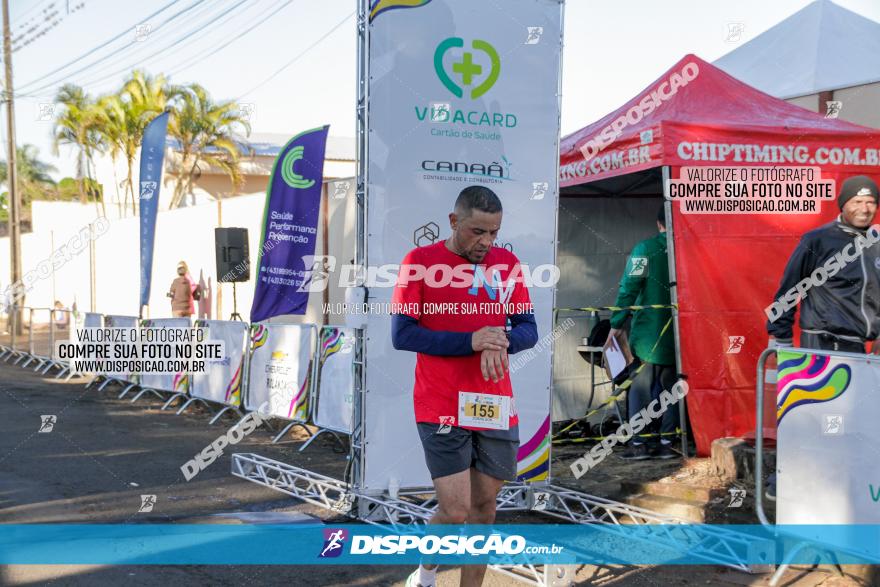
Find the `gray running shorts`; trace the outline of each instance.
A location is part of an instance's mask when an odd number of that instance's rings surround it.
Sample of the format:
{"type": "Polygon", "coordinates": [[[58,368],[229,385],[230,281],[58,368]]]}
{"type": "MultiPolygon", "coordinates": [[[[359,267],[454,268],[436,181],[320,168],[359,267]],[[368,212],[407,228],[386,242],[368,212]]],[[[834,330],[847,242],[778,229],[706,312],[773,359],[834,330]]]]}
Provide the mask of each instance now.
{"type": "Polygon", "coordinates": [[[515,428],[509,432],[514,439],[497,438],[480,431],[474,431],[453,426],[446,426],[444,431],[440,433],[441,424],[417,422],[417,425],[425,456],[426,463],[433,480],[464,471],[472,467],[485,474],[500,480],[515,481],[517,474],[518,430],[515,428]]]}

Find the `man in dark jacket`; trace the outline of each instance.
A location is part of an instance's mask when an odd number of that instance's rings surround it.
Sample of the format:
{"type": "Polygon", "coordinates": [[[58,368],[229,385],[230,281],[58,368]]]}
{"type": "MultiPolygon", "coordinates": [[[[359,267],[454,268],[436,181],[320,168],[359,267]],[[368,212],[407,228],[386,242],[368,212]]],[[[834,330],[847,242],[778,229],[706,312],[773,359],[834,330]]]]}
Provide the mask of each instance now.
{"type": "MultiPolygon", "coordinates": [[[[645,364],[634,379],[628,393],[628,415],[630,419],[657,398],[662,390],[670,390],[676,381],[673,329],[670,324],[671,310],[667,308],[650,308],[635,311],[631,324],[629,340],[632,352],[645,364]]],[[[665,214],[661,206],[657,218],[658,234],[637,244],[632,251],[620,284],[615,306],[652,305],[670,306],[670,291],[665,214]]],[[[663,414],[659,423],[654,421],[645,430],[662,433],[660,443],[654,436],[649,444],[639,437],[634,437],[628,449],[622,453],[622,459],[641,460],[652,458],[670,459],[681,456],[672,449],[672,441],[679,418],[678,405],[673,403],[663,414]]],[[[613,313],[610,322],[612,328],[609,336],[614,336],[623,327],[631,311],[621,310],[613,313]]]]}
{"type": "MultiPolygon", "coordinates": [[[[871,226],[878,207],[878,185],[866,176],[855,176],[844,181],[838,194],[838,203],[841,213],[837,219],[805,234],[790,257],[773,303],[765,310],[769,318],[767,326],[771,347],[792,346],[794,315],[800,301],[801,348],[865,353],[865,343],[880,338],[880,226],[871,226]]],[[[872,352],[880,355],[880,344],[874,341],[872,352]]]]}

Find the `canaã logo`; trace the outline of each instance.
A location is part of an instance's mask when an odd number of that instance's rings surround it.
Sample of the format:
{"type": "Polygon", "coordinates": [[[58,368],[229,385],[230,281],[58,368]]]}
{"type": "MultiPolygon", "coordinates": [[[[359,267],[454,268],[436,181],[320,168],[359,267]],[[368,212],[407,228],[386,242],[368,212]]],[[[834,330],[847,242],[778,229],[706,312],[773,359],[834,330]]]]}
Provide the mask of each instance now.
{"type": "Polygon", "coordinates": [[[293,188],[302,189],[306,189],[314,185],[315,181],[312,179],[306,179],[294,170],[294,163],[304,157],[304,146],[298,146],[291,149],[285,156],[281,164],[281,175],[286,184],[293,188]]]}
{"type": "Polygon", "coordinates": [[[481,83],[472,88],[476,82],[476,78],[484,73],[484,67],[474,62],[474,53],[465,50],[461,56],[461,60],[452,60],[452,73],[460,78],[462,86],[457,85],[444,67],[444,56],[451,48],[464,48],[464,39],[457,37],[450,37],[438,44],[434,56],[434,67],[439,79],[449,91],[459,98],[463,97],[463,87],[471,88],[470,99],[476,99],[486,93],[496,82],[500,73],[500,59],[494,47],[485,41],[476,39],[472,41],[472,49],[486,54],[489,58],[491,65],[490,70],[481,83]]]}

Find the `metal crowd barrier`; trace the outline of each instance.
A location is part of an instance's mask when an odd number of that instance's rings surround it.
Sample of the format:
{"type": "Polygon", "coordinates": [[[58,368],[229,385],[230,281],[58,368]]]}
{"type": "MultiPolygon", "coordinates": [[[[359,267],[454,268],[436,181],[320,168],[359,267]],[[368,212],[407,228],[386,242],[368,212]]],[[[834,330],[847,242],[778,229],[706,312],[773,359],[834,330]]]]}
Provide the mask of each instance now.
{"type": "MultiPolygon", "coordinates": [[[[56,379],[66,375],[68,380],[75,375],[69,361],[59,359],[55,352],[55,342],[62,340],[72,340],[76,328],[86,325],[84,318],[87,314],[60,308],[43,308],[24,306],[11,306],[0,318],[0,332],[3,336],[0,346],[0,359],[32,369],[44,375],[57,368],[56,379]],[[15,328],[17,315],[21,321],[21,334],[15,328]]],[[[115,383],[123,386],[119,399],[134,389],[139,391],[131,401],[135,401],[148,392],[154,392],[164,403],[161,409],[165,410],[177,399],[185,400],[175,414],[180,415],[194,402],[201,402],[213,412],[216,405],[221,409],[213,414],[209,424],[214,424],[223,414],[231,411],[239,417],[239,423],[251,410],[247,409],[251,356],[250,323],[248,329],[242,365],[240,400],[238,407],[192,395],[192,373],[187,374],[190,383],[186,392],[142,386],[138,374],[97,373],[85,384],[86,390],[99,382],[98,392],[115,383]],[[169,399],[164,394],[171,394],[169,399]]],[[[310,370],[307,390],[308,408],[304,418],[288,419],[272,416],[286,423],[273,438],[273,443],[277,443],[295,426],[302,426],[310,436],[299,450],[305,450],[320,434],[331,434],[342,445],[339,434],[349,435],[350,431],[335,426],[317,422],[316,410],[321,394],[319,373],[322,355],[320,334],[324,329],[312,324],[301,324],[316,330],[315,342],[310,351],[310,370]],[[314,434],[306,427],[308,423],[319,428],[314,434]]],[[[134,317],[107,315],[97,315],[102,326],[114,326],[115,321],[134,317]]]]}

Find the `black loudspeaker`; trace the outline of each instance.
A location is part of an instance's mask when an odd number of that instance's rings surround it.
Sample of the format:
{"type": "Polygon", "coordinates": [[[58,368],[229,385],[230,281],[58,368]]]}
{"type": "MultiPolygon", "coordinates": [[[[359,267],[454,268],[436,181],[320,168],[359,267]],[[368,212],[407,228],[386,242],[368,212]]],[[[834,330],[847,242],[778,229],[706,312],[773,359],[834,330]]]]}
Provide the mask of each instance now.
{"type": "Polygon", "coordinates": [[[250,280],[248,238],[248,232],[246,228],[219,228],[215,229],[215,243],[217,278],[218,282],[246,282],[250,280]]]}

